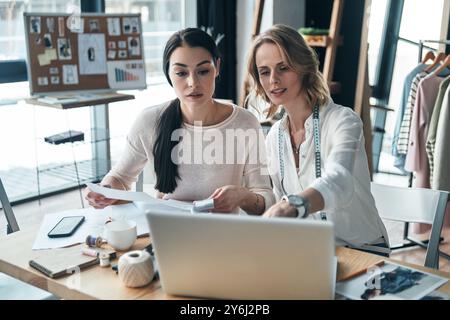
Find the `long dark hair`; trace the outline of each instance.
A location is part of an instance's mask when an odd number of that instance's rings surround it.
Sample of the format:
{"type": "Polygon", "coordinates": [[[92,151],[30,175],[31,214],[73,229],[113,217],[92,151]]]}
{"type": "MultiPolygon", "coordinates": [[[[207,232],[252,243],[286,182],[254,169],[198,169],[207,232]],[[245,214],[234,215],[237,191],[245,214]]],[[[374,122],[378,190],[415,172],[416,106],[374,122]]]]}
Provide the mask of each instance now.
{"type": "MultiPolygon", "coordinates": [[[[155,188],[161,192],[166,193],[171,193],[177,188],[177,179],[180,179],[178,169],[178,165],[173,162],[171,158],[172,151],[179,141],[172,141],[171,136],[174,130],[181,128],[182,122],[182,115],[181,111],[180,100],[177,98],[168,105],[161,115],[157,123],[156,130],[156,139],[153,147],[154,165],[156,176],[156,183],[155,188]]],[[[216,66],[220,55],[217,47],[213,39],[205,32],[197,28],[187,28],[173,34],[167,42],[164,50],[163,59],[163,71],[170,85],[172,85],[169,75],[170,58],[173,52],[179,47],[185,45],[192,48],[197,47],[203,48],[210,53],[216,66]]]]}

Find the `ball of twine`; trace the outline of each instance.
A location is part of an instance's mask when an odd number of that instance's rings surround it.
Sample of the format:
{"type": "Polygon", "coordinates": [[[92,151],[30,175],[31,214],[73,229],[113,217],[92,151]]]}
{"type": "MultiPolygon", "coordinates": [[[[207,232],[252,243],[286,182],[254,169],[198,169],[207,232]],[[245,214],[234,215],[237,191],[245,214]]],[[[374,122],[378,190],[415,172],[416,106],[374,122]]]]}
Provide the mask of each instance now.
{"type": "Polygon", "coordinates": [[[151,257],[149,253],[145,251],[135,250],[136,251],[131,251],[121,256],[118,263],[118,271],[119,277],[124,284],[128,287],[139,287],[144,286],[151,282],[154,276],[154,272],[153,263],[151,257]]]}

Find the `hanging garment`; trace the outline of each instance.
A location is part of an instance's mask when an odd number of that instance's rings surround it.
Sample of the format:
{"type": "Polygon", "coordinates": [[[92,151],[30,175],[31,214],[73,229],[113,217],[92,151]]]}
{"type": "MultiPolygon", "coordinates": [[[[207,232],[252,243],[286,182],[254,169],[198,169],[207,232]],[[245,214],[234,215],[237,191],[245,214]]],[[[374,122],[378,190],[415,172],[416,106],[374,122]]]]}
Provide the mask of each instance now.
{"type": "Polygon", "coordinates": [[[414,187],[430,188],[429,169],[428,159],[425,148],[428,130],[429,119],[435,104],[439,89],[440,84],[444,79],[432,74],[430,74],[422,80],[419,83],[411,124],[408,149],[405,161],[405,169],[416,173],[416,178],[414,182],[414,187]]]}
{"type": "MultiPolygon", "coordinates": [[[[409,137],[411,125],[411,121],[413,114],[414,107],[417,93],[417,89],[419,82],[429,74],[428,72],[419,72],[414,78],[411,84],[411,89],[409,93],[400,128],[398,135],[397,144],[397,151],[399,155],[406,155],[407,153],[409,141],[409,137]]],[[[447,68],[438,75],[444,77],[450,75],[450,70],[447,68]]],[[[404,165],[404,161],[403,164],[400,160],[395,166],[401,170],[401,171],[405,171],[404,165]]],[[[440,65],[436,65],[430,72],[435,70],[440,65]]]]}
{"type": "MultiPolygon", "coordinates": [[[[409,139],[409,144],[405,162],[405,169],[415,173],[415,179],[413,183],[413,187],[426,188],[430,188],[429,176],[430,176],[428,160],[425,148],[426,141],[430,116],[436,100],[440,84],[444,79],[431,74],[420,81],[418,88],[415,105],[413,111],[409,139]]],[[[423,233],[430,230],[430,226],[426,224],[418,224],[414,223],[411,230],[415,233],[423,233]]]]}
{"type": "MultiPolygon", "coordinates": [[[[445,93],[439,114],[436,135],[436,139],[434,153],[433,179],[432,188],[437,190],[450,191],[450,167],[448,163],[450,156],[450,113],[450,84],[445,93]]],[[[447,205],[443,227],[450,228],[450,205],[447,205]]]]}
{"type": "Polygon", "coordinates": [[[436,139],[434,151],[433,181],[432,188],[445,191],[450,191],[450,168],[449,164],[450,156],[450,105],[449,107],[450,99],[450,85],[446,91],[441,105],[441,109],[439,113],[436,134],[436,139]]]}
{"type": "Polygon", "coordinates": [[[426,143],[426,150],[429,163],[430,171],[430,183],[433,187],[434,154],[436,139],[437,128],[441,109],[445,94],[450,84],[450,77],[448,77],[441,82],[439,89],[438,94],[435,105],[433,109],[428,131],[426,143]]]}
{"type": "Polygon", "coordinates": [[[427,66],[426,64],[420,63],[406,75],[403,85],[403,89],[401,97],[400,103],[397,110],[397,117],[394,131],[393,135],[392,150],[392,154],[395,158],[394,162],[394,166],[401,170],[403,173],[407,173],[404,169],[405,157],[407,156],[404,154],[399,154],[397,146],[399,137],[400,129],[404,115],[410,92],[412,83],[416,75],[424,70],[427,66]]]}
{"type": "Polygon", "coordinates": [[[407,104],[405,110],[400,129],[398,138],[397,147],[398,153],[406,155],[408,150],[409,137],[411,121],[413,113],[414,106],[416,102],[416,98],[418,86],[420,81],[429,74],[425,72],[421,72],[416,75],[412,82],[407,104]]]}

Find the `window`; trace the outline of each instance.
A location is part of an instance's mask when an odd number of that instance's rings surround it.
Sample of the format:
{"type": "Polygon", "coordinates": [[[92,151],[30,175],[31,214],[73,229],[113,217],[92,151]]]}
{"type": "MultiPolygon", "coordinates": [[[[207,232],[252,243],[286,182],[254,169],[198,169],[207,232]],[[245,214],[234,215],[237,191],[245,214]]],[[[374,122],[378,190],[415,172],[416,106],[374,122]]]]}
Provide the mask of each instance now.
{"type": "Polygon", "coordinates": [[[106,13],[141,13],[143,33],[143,41],[145,44],[145,50],[144,54],[146,59],[147,80],[148,84],[165,83],[166,81],[162,71],[161,63],[164,46],[169,37],[176,31],[183,27],[182,10],[184,4],[184,0],[155,0],[143,1],[105,0],[105,9],[106,13]]]}
{"type": "MultiPolygon", "coordinates": [[[[73,159],[87,164],[78,167],[81,175],[83,170],[89,174],[92,170],[88,164],[93,156],[93,152],[89,143],[77,145],[73,151],[70,146],[51,146],[43,142],[43,137],[71,129],[85,132],[85,141],[90,140],[90,120],[92,116],[88,107],[64,111],[48,108],[35,108],[22,100],[29,95],[28,81],[0,84],[0,138],[0,150],[5,151],[0,158],[0,174],[8,194],[12,201],[21,201],[37,195],[37,185],[36,164],[41,168],[58,166],[65,170],[68,165],[73,165],[73,159]]],[[[119,157],[124,144],[124,138],[137,114],[144,108],[173,98],[174,94],[172,89],[168,84],[162,72],[161,64],[164,45],[170,35],[183,27],[195,25],[196,0],[153,0],[131,1],[105,0],[105,13],[141,13],[144,33],[145,56],[147,65],[148,89],[141,91],[126,91],[136,96],[136,100],[110,104],[109,109],[109,116],[111,143],[111,158],[113,162],[119,157]]],[[[46,0],[0,1],[0,62],[26,58],[25,40],[23,22],[23,12],[61,12],[70,13],[79,8],[81,2],[90,0],[46,0]]],[[[75,186],[72,175],[70,185],[63,179],[75,173],[72,170],[40,177],[41,193],[52,192],[75,186]]]]}
{"type": "MultiPolygon", "coordinates": [[[[442,32],[441,28],[448,25],[448,21],[442,21],[444,6],[444,0],[404,0],[402,5],[400,28],[399,27],[395,44],[393,60],[393,69],[384,72],[392,72],[392,80],[386,97],[378,97],[388,102],[388,107],[394,109],[394,112],[387,112],[381,123],[379,121],[379,111],[374,112],[375,117],[372,116],[378,127],[384,127],[386,131],[383,138],[383,143],[378,146],[374,145],[374,154],[380,154],[380,158],[378,171],[385,171],[395,173],[400,173],[393,165],[394,159],[391,155],[392,142],[396,120],[398,116],[398,107],[400,102],[403,86],[404,77],[418,64],[419,47],[417,43],[421,40],[440,40],[442,32]]],[[[372,20],[369,29],[369,39],[373,39],[374,46],[371,41],[370,45],[376,48],[376,42],[381,43],[389,34],[384,33],[382,38],[379,37],[380,29],[380,24],[372,25],[372,20]]],[[[382,57],[382,52],[378,52],[378,56],[376,50],[371,52],[372,59],[369,56],[369,75],[373,79],[376,75],[370,74],[370,70],[375,70],[372,61],[378,61],[386,57],[382,57]]],[[[384,5],[379,4],[374,7],[374,3],[379,1],[372,1],[372,7],[371,16],[379,17],[384,10],[386,17],[389,13],[384,5]]],[[[429,44],[430,48],[439,49],[439,44],[429,44]]],[[[382,20],[381,17],[376,20],[382,20]]]]}
{"type": "Polygon", "coordinates": [[[388,0],[379,0],[377,1],[372,1],[370,11],[369,33],[368,40],[369,44],[368,57],[368,65],[369,83],[373,86],[375,79],[375,73],[378,65],[380,48],[381,41],[383,34],[383,27],[385,19],[386,13],[387,4],[388,0]]]}
{"type": "Polygon", "coordinates": [[[59,1],[57,0],[27,0],[25,1],[0,1],[0,48],[3,48],[0,52],[0,61],[22,59],[26,59],[25,36],[24,31],[23,12],[71,12],[72,7],[80,5],[80,0],[59,1]]]}

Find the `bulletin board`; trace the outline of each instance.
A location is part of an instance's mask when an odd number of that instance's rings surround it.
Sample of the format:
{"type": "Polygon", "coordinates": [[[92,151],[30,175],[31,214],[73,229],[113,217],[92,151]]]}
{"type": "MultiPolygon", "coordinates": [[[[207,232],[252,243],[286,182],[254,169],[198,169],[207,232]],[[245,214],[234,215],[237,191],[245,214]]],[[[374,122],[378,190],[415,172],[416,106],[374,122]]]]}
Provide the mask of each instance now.
{"type": "Polygon", "coordinates": [[[146,89],[146,78],[141,19],[140,14],[83,14],[79,15],[59,14],[24,13],[28,65],[28,75],[31,95],[38,95],[52,93],[60,93],[66,91],[90,91],[94,90],[111,91],[129,89],[146,89]]]}

